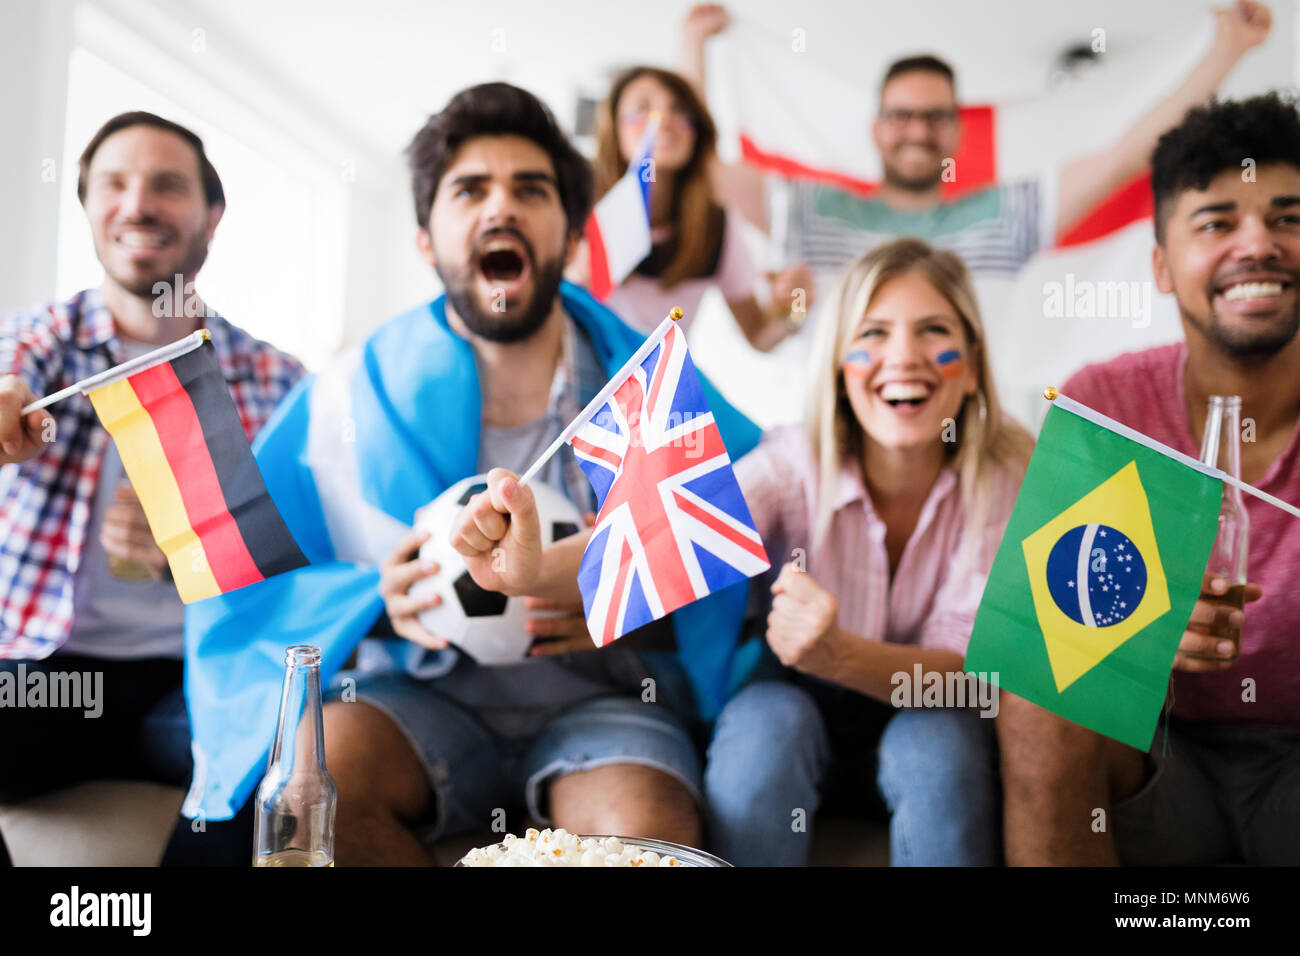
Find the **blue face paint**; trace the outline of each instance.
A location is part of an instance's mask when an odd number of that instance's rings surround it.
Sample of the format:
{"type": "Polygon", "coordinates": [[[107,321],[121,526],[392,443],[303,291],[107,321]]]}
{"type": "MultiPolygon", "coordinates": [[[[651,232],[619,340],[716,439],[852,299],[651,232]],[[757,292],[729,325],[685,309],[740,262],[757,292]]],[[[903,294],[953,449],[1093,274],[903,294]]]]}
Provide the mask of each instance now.
{"type": "Polygon", "coordinates": [[[871,356],[864,350],[854,350],[847,355],[843,364],[845,374],[857,377],[865,377],[871,364],[871,356]]]}
{"type": "Polygon", "coordinates": [[[961,353],[956,350],[950,349],[939,353],[936,359],[939,366],[941,376],[946,380],[951,380],[960,376],[965,368],[961,358],[961,353]]]}

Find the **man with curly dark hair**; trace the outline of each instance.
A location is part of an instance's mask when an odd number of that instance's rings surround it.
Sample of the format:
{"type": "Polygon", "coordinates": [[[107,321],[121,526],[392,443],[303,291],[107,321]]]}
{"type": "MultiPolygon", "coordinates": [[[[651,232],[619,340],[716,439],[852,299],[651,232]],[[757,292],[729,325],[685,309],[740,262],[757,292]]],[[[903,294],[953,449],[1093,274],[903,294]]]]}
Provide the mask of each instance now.
{"type": "MultiPolygon", "coordinates": [[[[1300,659],[1294,654],[1300,619],[1300,524],[1279,509],[1248,496],[1250,530],[1246,608],[1227,601],[1228,582],[1209,573],[1174,660],[1167,737],[1160,731],[1149,755],[1110,740],[1011,695],[1004,695],[999,718],[1008,863],[1206,864],[1233,860],[1263,865],[1300,864],[1300,659]],[[1225,624],[1239,639],[1221,638],[1225,624]]],[[[1274,93],[1198,107],[1159,140],[1152,161],[1156,243],[1152,258],[1157,287],[1177,300],[1187,341],[1124,355],[1080,370],[1062,388],[1067,395],[1195,458],[1210,395],[1239,395],[1250,432],[1242,431],[1241,478],[1287,502],[1300,504],[1300,114],[1294,100],[1274,93]]]]}

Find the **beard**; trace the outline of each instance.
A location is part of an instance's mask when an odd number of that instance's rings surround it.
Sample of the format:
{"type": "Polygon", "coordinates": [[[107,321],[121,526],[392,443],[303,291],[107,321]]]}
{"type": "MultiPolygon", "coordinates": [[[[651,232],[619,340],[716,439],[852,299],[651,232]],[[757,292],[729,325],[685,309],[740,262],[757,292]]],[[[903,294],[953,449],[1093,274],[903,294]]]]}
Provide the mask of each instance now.
{"type": "Polygon", "coordinates": [[[1224,324],[1212,309],[1208,321],[1193,316],[1185,310],[1180,309],[1184,318],[1201,332],[1225,354],[1238,359],[1261,359],[1270,357],[1289,345],[1300,329],[1300,305],[1278,323],[1259,329],[1244,329],[1224,324]]]}
{"type": "MultiPolygon", "coordinates": [[[[105,267],[110,277],[117,285],[130,294],[140,298],[151,299],[155,297],[155,285],[162,283],[170,287],[175,281],[176,273],[182,275],[184,282],[192,281],[206,260],[208,252],[206,221],[203,226],[190,236],[175,267],[156,267],[149,272],[127,271],[120,269],[110,270],[105,267]]],[[[131,224],[143,226],[160,226],[156,220],[144,219],[131,224]]]]}
{"type": "MultiPolygon", "coordinates": [[[[1279,352],[1292,342],[1300,330],[1300,297],[1288,315],[1281,315],[1271,321],[1248,319],[1246,323],[1230,324],[1224,321],[1214,309],[1214,285],[1222,285],[1223,279],[1217,279],[1206,292],[1209,305],[1207,317],[1194,315],[1179,303],[1179,310],[1184,320],[1194,327],[1227,356],[1237,359],[1265,359],[1279,352]]],[[[1300,272],[1285,270],[1289,275],[1292,289],[1296,288],[1300,278],[1300,272]]]]}
{"type": "Polygon", "coordinates": [[[932,189],[942,181],[943,166],[941,162],[937,161],[932,170],[913,176],[904,175],[894,164],[883,162],[883,177],[886,183],[896,188],[908,191],[923,192],[932,189]]]}
{"type": "Polygon", "coordinates": [[[549,317],[563,277],[564,263],[563,254],[539,264],[530,243],[517,230],[505,229],[495,233],[508,232],[524,246],[533,280],[531,297],[503,311],[485,311],[478,301],[474,290],[479,258],[477,251],[479,245],[491,238],[491,234],[484,237],[474,247],[465,263],[455,268],[434,268],[444,286],[448,300],[469,331],[476,336],[495,343],[508,344],[525,340],[539,331],[549,317]]]}

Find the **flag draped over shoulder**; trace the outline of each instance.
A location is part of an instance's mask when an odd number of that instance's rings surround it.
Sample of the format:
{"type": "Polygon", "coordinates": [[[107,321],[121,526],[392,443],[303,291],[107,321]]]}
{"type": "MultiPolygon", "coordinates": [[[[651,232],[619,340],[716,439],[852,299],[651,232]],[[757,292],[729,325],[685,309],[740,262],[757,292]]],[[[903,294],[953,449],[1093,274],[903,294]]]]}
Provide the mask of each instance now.
{"type": "MultiPolygon", "coordinates": [[[[270,493],[312,565],[188,607],[186,619],[186,691],[195,750],[195,777],[183,812],[216,820],[232,817],[256,787],[274,736],[286,645],[309,642],[322,648],[322,675],[328,681],[382,614],[378,566],[412,522],[414,513],[455,482],[477,472],[481,407],[478,374],[471,346],[448,329],[442,298],[387,322],[365,342],[325,370],[299,382],[258,437],[253,448],[270,493]]],[[[735,651],[746,595],[744,588],[729,588],[682,610],[673,618],[679,653],[706,718],[716,712],[748,661],[735,651]]],[[[565,281],[560,292],[566,312],[585,329],[606,371],[612,375],[638,348],[644,339],[582,290],[565,281]]],[[[706,382],[703,387],[728,446],[741,455],[757,444],[759,429],[734,409],[706,382]]],[[[445,671],[455,658],[399,639],[385,643],[394,665],[429,677],[445,671]]]]}
{"type": "Polygon", "coordinates": [[[683,332],[671,321],[660,341],[644,359],[621,373],[610,397],[570,439],[579,463],[594,487],[601,506],[577,575],[591,634],[598,647],[722,588],[741,582],[771,566],[733,472],[730,459],[692,363],[683,332]]]}
{"type": "MultiPolygon", "coordinates": [[[[710,44],[710,98],[720,130],[720,146],[767,171],[786,178],[808,179],[868,194],[882,179],[879,155],[869,135],[878,102],[877,79],[887,64],[882,60],[868,82],[851,80],[826,68],[825,60],[794,48],[788,35],[770,31],[741,17],[710,44]]],[[[1209,16],[1179,26],[1137,50],[1102,54],[1101,67],[1056,91],[1021,102],[992,105],[967,104],[961,108],[962,140],[952,160],[952,175],[941,187],[951,198],[1001,182],[1037,177],[1073,158],[1087,155],[1107,146],[1173,90],[1209,47],[1213,30],[1209,16]]],[[[1108,196],[1058,240],[1066,247],[1098,238],[1151,214],[1152,202],[1145,173],[1108,196]]]]}
{"type": "Polygon", "coordinates": [[[1208,557],[1217,533],[1222,483],[1177,452],[1178,461],[1156,448],[1105,427],[1103,417],[1086,410],[1095,422],[1053,403],[1050,407],[978,609],[965,663],[966,671],[995,675],[999,686],[1068,719],[1141,750],[1148,750],[1164,702],[1174,657],[1200,591],[1208,557]]]}
{"type": "Polygon", "coordinates": [[[90,390],[86,394],[117,447],[125,470],[159,546],[166,556],[181,600],[188,603],[225,593],[305,565],[305,558],[267,492],[210,341],[205,340],[198,348],[90,390]]]}
{"type": "Polygon", "coordinates": [[[585,228],[589,266],[589,288],[596,298],[603,301],[635,268],[651,251],[650,199],[653,182],[652,154],[660,122],[659,114],[651,114],[636,153],[626,172],[595,205],[585,228]]]}

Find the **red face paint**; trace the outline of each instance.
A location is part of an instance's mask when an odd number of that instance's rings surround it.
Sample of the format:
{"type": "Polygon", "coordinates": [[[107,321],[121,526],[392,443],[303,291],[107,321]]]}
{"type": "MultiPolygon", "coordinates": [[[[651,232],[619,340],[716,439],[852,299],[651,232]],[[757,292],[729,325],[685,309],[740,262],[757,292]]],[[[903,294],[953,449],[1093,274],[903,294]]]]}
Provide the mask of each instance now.
{"type": "Polygon", "coordinates": [[[866,378],[871,362],[871,356],[865,350],[854,350],[847,355],[843,364],[844,374],[849,377],[860,378],[866,378]]]}
{"type": "Polygon", "coordinates": [[[941,376],[945,380],[952,380],[960,376],[964,370],[964,365],[962,361],[960,351],[950,349],[939,353],[936,359],[941,376]]]}

